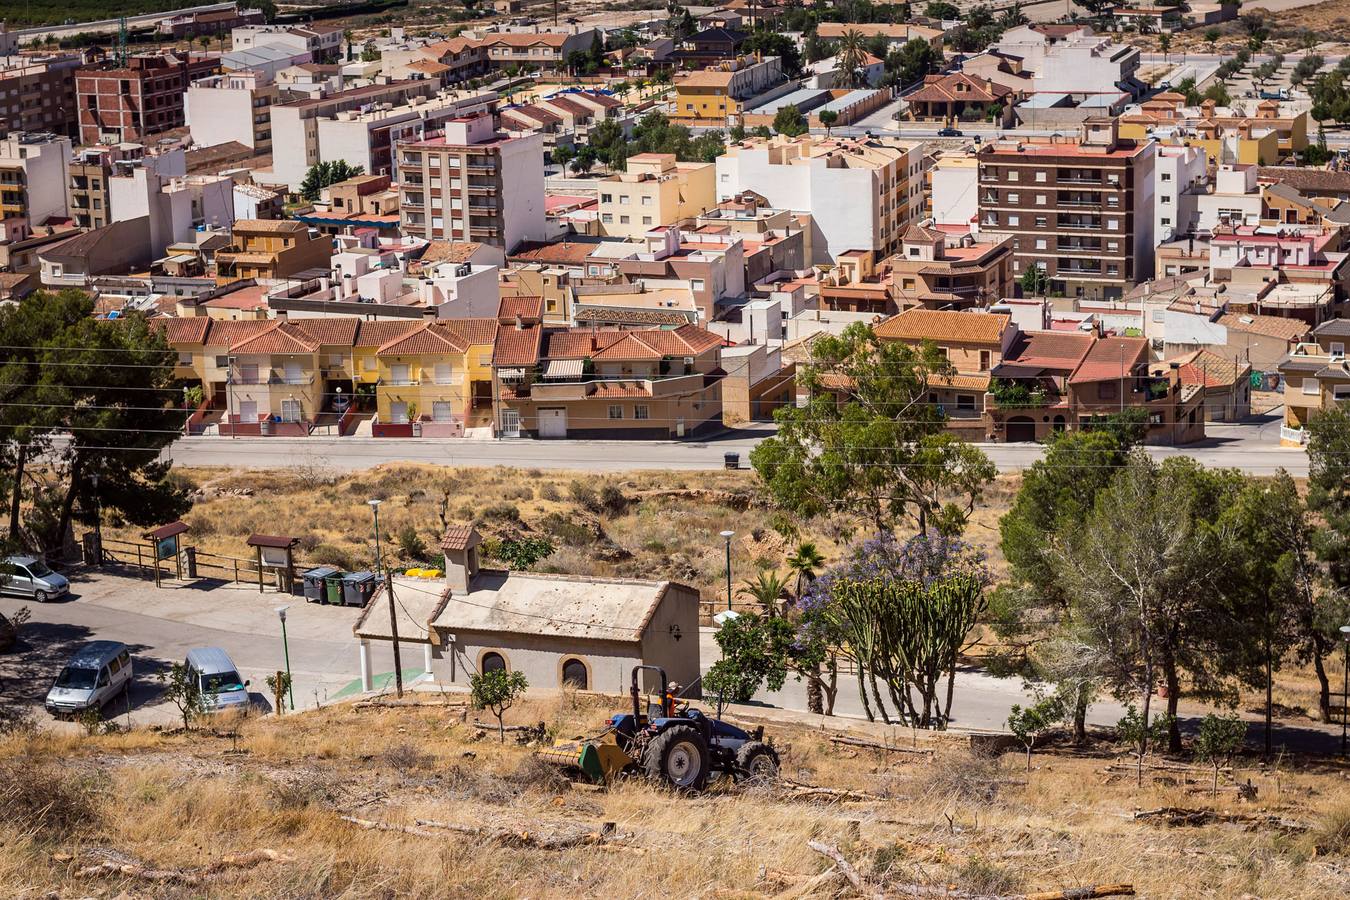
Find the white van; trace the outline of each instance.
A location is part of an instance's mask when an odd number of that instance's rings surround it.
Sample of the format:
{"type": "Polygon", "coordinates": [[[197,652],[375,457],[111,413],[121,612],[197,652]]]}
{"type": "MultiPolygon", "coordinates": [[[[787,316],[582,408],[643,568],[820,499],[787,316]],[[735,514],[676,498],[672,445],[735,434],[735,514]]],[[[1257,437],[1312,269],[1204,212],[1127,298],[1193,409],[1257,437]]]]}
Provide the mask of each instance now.
{"type": "Polygon", "coordinates": [[[197,680],[205,709],[209,712],[237,709],[247,711],[250,705],[248,690],[249,682],[241,678],[234,663],[222,648],[195,648],[188,652],[185,664],[197,680]]]}
{"type": "Polygon", "coordinates": [[[55,680],[46,697],[45,708],[54,716],[77,714],[91,708],[99,709],[114,697],[129,690],[133,674],[132,661],[126,644],[114,641],[95,641],[86,644],[77,650],[55,680]]]}

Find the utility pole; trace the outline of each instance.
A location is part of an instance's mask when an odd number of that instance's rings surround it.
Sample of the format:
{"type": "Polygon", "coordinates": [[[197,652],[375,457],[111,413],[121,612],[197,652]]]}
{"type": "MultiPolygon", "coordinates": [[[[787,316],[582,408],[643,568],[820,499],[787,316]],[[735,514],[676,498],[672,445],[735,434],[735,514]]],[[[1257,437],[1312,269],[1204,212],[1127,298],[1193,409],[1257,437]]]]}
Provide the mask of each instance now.
{"type": "Polygon", "coordinates": [[[393,574],[391,570],[386,569],[386,591],[388,595],[392,641],[393,647],[394,673],[396,688],[396,695],[400,700],[403,696],[403,684],[401,672],[401,659],[393,583],[393,574]]]}

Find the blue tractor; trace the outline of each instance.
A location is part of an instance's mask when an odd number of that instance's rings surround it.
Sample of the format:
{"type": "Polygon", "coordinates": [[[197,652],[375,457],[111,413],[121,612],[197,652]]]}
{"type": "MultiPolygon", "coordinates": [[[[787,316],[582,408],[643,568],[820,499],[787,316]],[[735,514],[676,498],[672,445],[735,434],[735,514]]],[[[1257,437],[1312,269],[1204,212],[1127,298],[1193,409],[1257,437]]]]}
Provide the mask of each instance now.
{"type": "Polygon", "coordinates": [[[777,778],[780,758],[772,745],[764,741],[762,725],[753,734],[677,701],[662,667],[641,665],[633,667],[631,689],[633,711],[612,715],[603,733],[585,741],[562,744],[538,752],[541,758],[582,774],[594,782],[608,782],[623,774],[640,774],[679,790],[694,791],[701,790],[712,776],[728,776],[739,782],[760,782],[777,778]],[[660,686],[659,700],[644,707],[639,677],[643,670],[654,674],[660,686]]]}

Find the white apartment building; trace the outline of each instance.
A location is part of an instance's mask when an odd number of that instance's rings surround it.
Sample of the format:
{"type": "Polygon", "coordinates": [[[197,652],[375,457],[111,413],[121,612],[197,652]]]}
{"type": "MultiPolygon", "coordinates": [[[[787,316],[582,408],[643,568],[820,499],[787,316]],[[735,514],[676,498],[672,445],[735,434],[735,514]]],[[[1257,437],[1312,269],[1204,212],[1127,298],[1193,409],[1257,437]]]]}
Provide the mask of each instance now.
{"type": "Polygon", "coordinates": [[[978,219],[978,159],[973,155],[963,152],[945,152],[938,156],[927,173],[931,201],[930,216],[936,225],[950,225],[973,228],[978,219]]]}
{"type": "Polygon", "coordinates": [[[423,305],[435,309],[438,318],[493,318],[497,316],[501,293],[498,281],[500,270],[497,266],[446,261],[423,269],[419,292],[419,297],[423,305]]]}
{"type": "Polygon", "coordinates": [[[827,139],[811,136],[789,139],[780,137],[755,139],[732,145],[716,162],[718,200],[723,201],[749,190],[764,197],[771,207],[811,213],[811,263],[827,263],[849,250],[875,251],[878,258],[897,252],[904,229],[923,213],[923,155],[921,142],[874,138],[854,139],[827,139]]]}
{"type": "Polygon", "coordinates": [[[69,167],[72,151],[71,139],[63,136],[21,133],[12,135],[0,142],[0,221],[20,216],[26,220],[25,227],[42,224],[49,218],[66,216],[68,212],[66,187],[69,180],[69,167]]]}
{"type": "Polygon", "coordinates": [[[213,76],[198,80],[190,85],[185,98],[185,119],[194,143],[201,148],[229,142],[237,142],[261,154],[272,152],[272,140],[270,106],[278,101],[279,89],[270,76],[262,72],[246,71],[213,76]]]}
{"type": "Polygon", "coordinates": [[[1207,157],[1203,150],[1195,147],[1160,144],[1156,155],[1154,173],[1155,183],[1154,238],[1157,243],[1165,243],[1190,234],[1199,227],[1198,199],[1206,192],[1208,184],[1207,157]]]}
{"type": "Polygon", "coordinates": [[[486,111],[445,121],[442,135],[397,143],[399,178],[403,191],[400,201],[400,226],[403,234],[432,239],[480,242],[495,245],[510,253],[524,240],[542,240],[546,234],[544,190],[543,136],[537,133],[514,138],[494,131],[492,114],[486,111]]]}
{"type": "Polygon", "coordinates": [[[1127,44],[1116,43],[1110,36],[1094,34],[1088,25],[1062,38],[1046,34],[1032,24],[1007,30],[990,50],[1022,59],[1024,72],[1033,75],[1033,91],[1040,93],[1086,94],[1091,93],[1115,94],[1124,91],[1136,97],[1145,86],[1135,77],[1141,63],[1141,50],[1127,44]]]}
{"type": "Polygon", "coordinates": [[[393,147],[398,140],[417,140],[440,129],[446,121],[457,117],[490,111],[496,103],[496,93],[437,92],[436,81],[418,80],[371,85],[271,107],[273,150],[273,169],[276,179],[297,190],[309,168],[319,162],[343,160],[368,174],[395,175],[393,147]]]}
{"type": "Polygon", "coordinates": [[[1258,225],[1261,219],[1263,198],[1258,182],[1258,167],[1251,165],[1221,165],[1215,173],[1213,190],[1199,195],[1197,199],[1197,221],[1196,230],[1200,232],[1212,232],[1217,225],[1226,224],[1235,226],[1246,225],[1258,225]]]}
{"type": "Polygon", "coordinates": [[[156,257],[162,256],[169,245],[190,240],[195,228],[209,226],[218,229],[228,229],[235,221],[233,180],[227,175],[186,175],[184,149],[175,149],[132,160],[121,160],[113,163],[113,171],[108,180],[110,223],[148,217],[151,254],[156,257]]]}
{"type": "Polygon", "coordinates": [[[270,45],[288,48],[298,53],[309,52],[314,60],[337,58],[342,51],[343,39],[343,29],[329,26],[315,26],[254,25],[234,28],[231,32],[231,46],[234,51],[247,50],[270,45]]]}

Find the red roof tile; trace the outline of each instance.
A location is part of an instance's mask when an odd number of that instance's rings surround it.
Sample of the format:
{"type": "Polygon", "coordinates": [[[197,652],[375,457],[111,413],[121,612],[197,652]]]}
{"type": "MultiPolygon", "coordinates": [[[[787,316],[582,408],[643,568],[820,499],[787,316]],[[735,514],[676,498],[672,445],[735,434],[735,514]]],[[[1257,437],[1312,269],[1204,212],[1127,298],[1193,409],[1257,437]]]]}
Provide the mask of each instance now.
{"type": "Polygon", "coordinates": [[[518,329],[513,326],[499,328],[494,349],[493,365],[518,367],[536,365],[539,359],[542,334],[542,328],[537,324],[518,329]]]}
{"type": "Polygon", "coordinates": [[[1127,377],[1131,369],[1143,359],[1147,360],[1147,342],[1145,338],[1127,337],[1105,337],[1095,341],[1083,361],[1069,379],[1071,385],[1127,377]]]}

